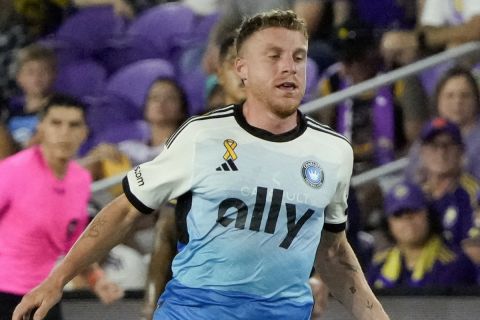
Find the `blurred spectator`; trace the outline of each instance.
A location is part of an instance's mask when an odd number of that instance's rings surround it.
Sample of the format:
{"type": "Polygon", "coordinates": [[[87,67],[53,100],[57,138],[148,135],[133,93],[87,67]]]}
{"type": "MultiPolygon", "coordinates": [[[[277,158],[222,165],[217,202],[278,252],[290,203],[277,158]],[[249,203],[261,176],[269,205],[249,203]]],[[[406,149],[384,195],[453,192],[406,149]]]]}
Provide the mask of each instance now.
{"type": "Polygon", "coordinates": [[[0,101],[11,97],[15,91],[15,73],[13,69],[13,62],[19,49],[27,45],[32,40],[19,14],[14,10],[13,0],[0,0],[0,28],[0,74],[2,75],[0,78],[0,101]]]}
{"type": "Polygon", "coordinates": [[[64,17],[68,12],[70,4],[70,0],[46,0],[42,1],[28,0],[11,0],[14,4],[16,11],[21,15],[30,35],[35,39],[38,39],[55,31],[62,22],[64,17]]]}
{"type": "Polygon", "coordinates": [[[465,0],[461,1],[447,0],[425,0],[419,26],[415,31],[391,31],[384,34],[382,41],[382,51],[386,60],[390,64],[406,65],[416,59],[421,54],[442,49],[471,41],[480,40],[480,2],[476,0],[465,0]]]}
{"type": "MultiPolygon", "coordinates": [[[[461,67],[454,67],[447,71],[439,81],[435,90],[434,105],[439,116],[444,118],[452,122],[458,126],[461,132],[464,145],[464,165],[465,170],[480,180],[480,96],[478,87],[472,74],[469,70],[461,67]]],[[[419,165],[419,155],[420,143],[416,142],[412,147],[409,153],[410,162],[406,172],[410,178],[417,169],[419,165]]]]}
{"type": "Polygon", "coordinates": [[[217,75],[211,75],[207,77],[206,84],[206,90],[207,104],[206,108],[207,112],[224,106],[225,96],[222,86],[218,83],[218,79],[217,75]]]}
{"type": "MultiPolygon", "coordinates": [[[[148,128],[148,135],[145,140],[124,140],[115,145],[102,143],[90,151],[90,153],[79,161],[90,170],[95,180],[107,177],[109,169],[108,167],[114,165],[119,162],[123,163],[121,167],[125,170],[144,162],[149,161],[158,155],[163,148],[163,145],[170,136],[180,125],[185,120],[188,107],[186,97],[182,88],[177,84],[175,80],[167,78],[162,78],[154,81],[149,88],[145,102],[144,109],[144,119],[145,123],[148,128]]],[[[114,128],[111,130],[116,130],[119,128],[114,128]]]]}
{"type": "Polygon", "coordinates": [[[11,155],[15,152],[15,148],[12,140],[7,128],[5,127],[3,123],[0,123],[0,160],[5,158],[6,157],[11,155]]]}
{"type": "Polygon", "coordinates": [[[218,69],[216,71],[219,85],[223,88],[224,98],[223,105],[237,104],[243,102],[245,99],[245,94],[244,85],[242,81],[235,71],[235,66],[236,50],[234,42],[234,37],[232,34],[230,37],[226,37],[220,45],[218,69]]]}
{"type": "Polygon", "coordinates": [[[52,93],[52,89],[56,74],[56,68],[55,55],[52,50],[37,44],[33,44],[19,50],[16,65],[16,81],[22,92],[20,96],[13,97],[9,102],[6,123],[9,130],[14,140],[21,149],[33,143],[32,141],[38,121],[37,115],[43,108],[52,93]]]}
{"type": "Polygon", "coordinates": [[[477,283],[480,284],[480,193],[478,193],[477,198],[477,206],[474,215],[474,226],[470,229],[469,234],[467,239],[463,240],[461,244],[464,252],[477,266],[477,283]]]}
{"type": "Polygon", "coordinates": [[[0,160],[5,158],[6,157],[11,155],[16,152],[16,149],[12,138],[5,123],[3,118],[1,116],[4,111],[5,106],[5,102],[0,98],[0,160]]]}
{"type": "Polygon", "coordinates": [[[174,79],[157,79],[150,88],[145,105],[144,114],[145,120],[148,124],[150,129],[150,136],[148,141],[124,141],[119,144],[119,149],[128,155],[134,165],[151,160],[159,153],[164,144],[170,136],[183,122],[186,118],[188,110],[188,105],[185,93],[180,85],[174,79]]]}
{"type": "Polygon", "coordinates": [[[414,178],[422,187],[428,198],[431,211],[442,225],[444,238],[451,244],[460,245],[461,240],[467,238],[469,229],[473,226],[472,218],[476,203],[476,196],[480,188],[477,180],[465,172],[462,165],[462,158],[464,154],[464,146],[459,128],[454,124],[443,118],[436,118],[425,125],[421,133],[420,166],[414,178]]]}
{"type": "Polygon", "coordinates": [[[371,268],[368,273],[369,283],[376,288],[446,288],[454,286],[466,286],[475,284],[475,268],[471,261],[457,248],[447,246],[441,236],[440,226],[436,220],[436,216],[429,213],[427,200],[419,186],[406,182],[401,182],[393,187],[385,197],[385,212],[388,225],[388,230],[394,245],[386,251],[376,254],[371,268]]]}
{"type": "MultiPolygon", "coordinates": [[[[210,35],[209,41],[206,50],[204,54],[202,63],[204,69],[207,74],[213,74],[218,67],[219,45],[224,41],[224,37],[230,36],[239,26],[244,16],[250,16],[256,13],[276,8],[281,9],[291,9],[295,0],[266,0],[262,1],[250,0],[237,1],[233,0],[223,0],[218,3],[218,8],[221,14],[221,18],[217,23],[210,35]]],[[[185,2],[195,3],[195,0],[185,2]]]]}
{"type": "MultiPolygon", "coordinates": [[[[40,145],[26,149],[0,162],[0,171],[3,178],[0,187],[0,269],[0,315],[10,317],[14,308],[25,294],[45,279],[61,255],[65,255],[84,229],[88,218],[87,205],[90,194],[91,175],[72,160],[87,134],[84,105],[73,99],[65,96],[53,96],[42,111],[38,128],[40,145]]],[[[94,266],[85,272],[93,291],[105,302],[111,302],[123,296],[121,288],[106,280],[98,266],[94,266]]],[[[60,304],[50,312],[53,319],[61,319],[60,304]]]]}
{"type": "MultiPolygon", "coordinates": [[[[396,151],[402,150],[405,140],[402,112],[404,103],[414,103],[401,98],[400,95],[405,96],[406,91],[405,86],[415,85],[410,81],[396,87],[387,85],[353,98],[348,99],[337,105],[333,111],[320,111],[320,117],[338,131],[351,140],[354,152],[354,173],[359,173],[390,161],[394,159],[396,151]]],[[[382,65],[376,40],[369,26],[353,23],[347,23],[339,28],[337,32],[337,42],[340,58],[340,62],[329,67],[320,82],[321,97],[375,77],[381,71],[382,65]]],[[[422,101],[422,97],[419,91],[416,97],[415,109],[418,109],[418,101],[422,101]]],[[[412,110],[415,108],[405,107],[405,110],[412,110]]],[[[413,97],[407,97],[413,101],[413,97]]],[[[409,93],[413,94],[413,89],[409,93]]]]}
{"type": "Polygon", "coordinates": [[[350,0],[299,0],[294,1],[293,10],[306,21],[309,37],[309,57],[313,59],[322,73],[328,67],[337,61],[335,49],[332,43],[332,36],[337,28],[345,23],[351,16],[352,5],[350,0]]]}

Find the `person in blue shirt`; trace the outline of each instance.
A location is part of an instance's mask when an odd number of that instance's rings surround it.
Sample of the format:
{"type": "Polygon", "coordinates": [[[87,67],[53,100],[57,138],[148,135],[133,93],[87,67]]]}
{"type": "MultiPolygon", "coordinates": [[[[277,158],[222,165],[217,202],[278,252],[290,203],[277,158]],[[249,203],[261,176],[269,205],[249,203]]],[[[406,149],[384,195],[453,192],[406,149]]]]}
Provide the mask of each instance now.
{"type": "Polygon", "coordinates": [[[32,44],[21,49],[18,53],[16,64],[17,68],[16,77],[17,84],[21,91],[20,95],[11,98],[8,103],[8,112],[6,120],[7,127],[14,141],[20,150],[38,142],[38,136],[36,136],[36,127],[39,121],[38,114],[43,109],[53,92],[53,86],[56,75],[56,58],[53,50],[38,44],[32,44]]]}
{"type": "Polygon", "coordinates": [[[298,108],[305,92],[307,47],[308,38],[305,25],[292,11],[273,10],[244,19],[235,40],[237,55],[234,68],[245,86],[246,100],[242,105],[231,105],[188,120],[172,135],[158,157],[131,170],[123,180],[124,193],[103,209],[95,218],[75,246],[45,282],[25,296],[15,311],[13,320],[19,320],[36,308],[34,319],[41,319],[50,306],[60,299],[64,284],[88,264],[102,256],[114,245],[120,242],[141,214],[149,214],[166,201],[176,198],[181,209],[176,214],[177,222],[188,241],[174,259],[172,265],[173,276],[159,300],[153,319],[309,319],[313,302],[308,280],[314,265],[332,293],[356,319],[389,319],[387,314],[369,287],[345,234],[347,199],[353,164],[353,149],[344,137],[300,112],[298,108]]]}
{"type": "Polygon", "coordinates": [[[388,230],[393,242],[393,246],[376,254],[368,274],[368,282],[376,288],[397,288],[401,287],[414,288],[445,288],[455,286],[467,286],[476,284],[476,273],[475,266],[462,252],[459,247],[447,246],[441,235],[441,227],[435,215],[428,211],[428,201],[420,187],[410,182],[403,181],[391,188],[385,198],[385,212],[388,224],[388,230]]]}

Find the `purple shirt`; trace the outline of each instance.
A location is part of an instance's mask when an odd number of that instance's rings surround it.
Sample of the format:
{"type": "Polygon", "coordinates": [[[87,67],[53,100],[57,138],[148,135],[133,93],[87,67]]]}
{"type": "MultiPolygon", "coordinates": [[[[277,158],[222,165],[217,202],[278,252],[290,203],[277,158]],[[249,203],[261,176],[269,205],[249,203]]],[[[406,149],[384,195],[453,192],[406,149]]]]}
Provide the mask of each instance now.
{"type": "Polygon", "coordinates": [[[478,182],[469,175],[465,175],[460,178],[460,182],[456,189],[451,192],[447,193],[442,197],[438,199],[430,200],[429,204],[430,210],[437,218],[440,222],[443,229],[443,235],[447,242],[458,246],[462,240],[468,237],[468,232],[473,225],[473,217],[474,209],[472,204],[476,202],[476,195],[479,190],[478,182]]]}
{"type": "Polygon", "coordinates": [[[434,236],[424,248],[420,258],[413,270],[407,269],[404,258],[399,252],[398,248],[394,247],[376,255],[372,264],[367,274],[368,281],[370,285],[376,288],[446,288],[454,286],[463,286],[474,285],[476,282],[476,269],[473,263],[456,247],[449,247],[443,243],[439,236],[434,236]],[[422,257],[426,257],[422,262],[422,257]],[[424,270],[417,270],[419,268],[424,270]]]}

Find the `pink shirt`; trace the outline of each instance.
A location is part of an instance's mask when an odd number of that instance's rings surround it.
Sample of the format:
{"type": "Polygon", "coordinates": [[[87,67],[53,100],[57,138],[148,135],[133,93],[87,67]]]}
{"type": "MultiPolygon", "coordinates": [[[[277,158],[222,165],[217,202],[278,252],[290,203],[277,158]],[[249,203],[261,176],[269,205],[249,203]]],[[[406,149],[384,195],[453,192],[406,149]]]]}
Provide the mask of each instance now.
{"type": "Polygon", "coordinates": [[[66,175],[62,180],[57,179],[44,160],[40,147],[33,147],[20,152],[0,162],[0,291],[15,294],[22,295],[28,292],[46,278],[60,256],[66,253],[84,229],[88,220],[88,213],[87,208],[90,191],[91,178],[89,173],[73,161],[69,163],[66,175]]]}

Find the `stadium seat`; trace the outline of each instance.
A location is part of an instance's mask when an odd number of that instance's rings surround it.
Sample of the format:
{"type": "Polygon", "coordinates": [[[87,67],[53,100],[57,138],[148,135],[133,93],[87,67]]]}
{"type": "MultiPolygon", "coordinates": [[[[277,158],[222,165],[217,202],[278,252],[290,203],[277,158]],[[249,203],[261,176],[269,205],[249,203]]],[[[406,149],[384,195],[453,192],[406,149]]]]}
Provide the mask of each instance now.
{"type": "Polygon", "coordinates": [[[87,122],[93,135],[96,135],[107,128],[118,123],[133,121],[137,119],[141,116],[136,108],[135,108],[126,101],[120,97],[112,96],[103,96],[99,98],[92,98],[86,99],[88,105],[87,122]]]}
{"type": "Polygon", "coordinates": [[[100,96],[103,92],[106,80],[106,71],[104,67],[98,63],[92,60],[79,60],[77,61],[73,61],[59,66],[57,76],[54,87],[56,92],[72,95],[78,98],[83,98],[89,96],[100,96]]]}
{"type": "Polygon", "coordinates": [[[55,33],[54,38],[58,41],[67,43],[78,50],[83,57],[92,57],[96,53],[109,45],[113,39],[123,36],[125,30],[126,22],[123,18],[115,13],[112,6],[99,6],[86,7],[81,9],[73,15],[69,17],[63,22],[55,33]]]}
{"type": "Polygon", "coordinates": [[[173,66],[167,61],[160,59],[146,59],[126,66],[115,73],[107,82],[105,93],[107,96],[119,98],[135,109],[129,112],[137,115],[137,119],[143,119],[143,108],[149,89],[155,80],[161,78],[168,78],[175,79],[175,72],[173,66]]]}
{"type": "Polygon", "coordinates": [[[113,123],[103,130],[95,135],[94,140],[94,145],[98,145],[100,143],[113,143],[115,144],[127,140],[133,140],[146,141],[149,139],[150,135],[149,125],[145,121],[141,120],[134,121],[129,121],[119,122],[113,123]]]}
{"type": "MultiPolygon", "coordinates": [[[[184,48],[189,47],[194,43],[205,43],[212,27],[218,19],[217,13],[206,16],[198,16],[188,7],[180,2],[175,3],[167,3],[156,6],[146,11],[131,23],[126,33],[127,38],[136,38],[142,41],[135,41],[138,45],[154,50],[157,58],[163,58],[175,62],[175,59],[184,48]]],[[[147,51],[146,48],[141,50],[147,51]]]]}

